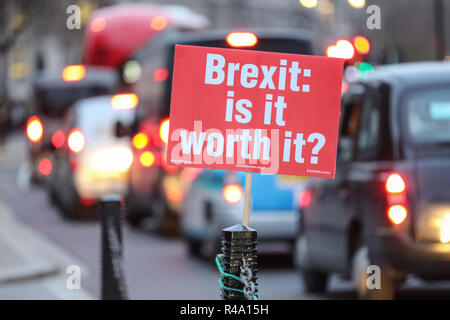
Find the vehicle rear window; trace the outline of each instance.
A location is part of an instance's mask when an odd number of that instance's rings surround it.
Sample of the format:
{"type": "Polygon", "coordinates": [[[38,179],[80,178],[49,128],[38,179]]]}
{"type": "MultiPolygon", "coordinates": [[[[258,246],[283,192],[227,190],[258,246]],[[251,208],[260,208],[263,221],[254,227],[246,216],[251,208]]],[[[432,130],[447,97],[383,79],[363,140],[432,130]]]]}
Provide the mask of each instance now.
{"type": "MultiPolygon", "coordinates": [[[[251,50],[264,51],[297,54],[312,54],[311,42],[303,40],[295,39],[266,38],[259,39],[257,44],[247,49],[251,50]]],[[[234,48],[228,44],[225,40],[217,40],[213,41],[198,41],[184,44],[200,46],[211,47],[234,48]]],[[[242,49],[241,47],[236,49],[242,49]]]]}
{"type": "MultiPolygon", "coordinates": [[[[257,44],[251,47],[245,48],[236,48],[229,45],[225,39],[197,41],[182,42],[182,44],[187,45],[224,48],[239,49],[244,49],[260,51],[296,54],[313,54],[312,41],[292,38],[259,38],[257,44]]],[[[165,100],[165,105],[170,107],[170,97],[171,88],[175,45],[173,45],[170,54],[168,62],[169,62],[169,75],[167,85],[168,83],[166,94],[164,98],[165,100]]],[[[169,114],[169,107],[165,111],[169,114]]]]}
{"type": "Polygon", "coordinates": [[[35,105],[36,111],[43,114],[48,117],[61,117],[66,109],[78,100],[92,96],[100,95],[109,93],[109,89],[97,86],[85,87],[81,86],[79,87],[68,87],[40,88],[35,90],[35,105]]]}
{"type": "Polygon", "coordinates": [[[129,110],[116,110],[111,108],[110,103],[110,97],[106,97],[104,98],[89,99],[81,102],[77,106],[77,124],[87,138],[86,140],[94,144],[103,144],[115,140],[114,133],[115,125],[118,120],[125,125],[131,125],[134,118],[134,114],[133,109],[129,110]]]}
{"type": "Polygon", "coordinates": [[[434,89],[417,91],[408,97],[405,110],[407,123],[406,127],[410,138],[417,144],[450,144],[450,87],[446,88],[434,89]]]}

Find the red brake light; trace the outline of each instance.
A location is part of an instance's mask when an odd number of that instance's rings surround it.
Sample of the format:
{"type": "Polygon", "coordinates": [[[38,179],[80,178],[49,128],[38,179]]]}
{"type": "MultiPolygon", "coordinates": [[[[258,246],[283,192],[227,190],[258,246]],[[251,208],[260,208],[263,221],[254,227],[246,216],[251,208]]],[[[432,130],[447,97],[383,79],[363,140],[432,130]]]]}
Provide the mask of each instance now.
{"type": "Polygon", "coordinates": [[[77,153],[81,152],[84,148],[85,144],[85,138],[82,132],[78,129],[73,129],[69,135],[68,138],[68,146],[70,150],[76,153],[77,153]]]}
{"type": "Polygon", "coordinates": [[[47,176],[51,173],[52,169],[52,164],[50,160],[46,158],[43,158],[39,163],[38,167],[39,171],[42,175],[47,176]]]}
{"type": "Polygon", "coordinates": [[[407,199],[405,189],[406,191],[406,184],[403,178],[397,173],[391,173],[386,180],[385,189],[387,193],[387,215],[391,223],[395,225],[399,225],[403,223],[406,219],[408,214],[407,199]]]}
{"type": "Polygon", "coordinates": [[[227,43],[231,46],[236,47],[250,47],[256,45],[258,41],[258,39],[253,33],[247,32],[233,32],[228,35],[226,39],[227,43]]]}
{"type": "Polygon", "coordinates": [[[117,94],[112,97],[110,103],[112,108],[118,110],[135,109],[138,104],[139,100],[136,94],[130,93],[126,93],[124,94],[117,94]]]}
{"type": "Polygon", "coordinates": [[[163,68],[161,68],[156,70],[155,70],[153,74],[153,77],[155,81],[160,82],[165,81],[168,77],[169,74],[167,69],[163,68]]]}
{"type": "Polygon", "coordinates": [[[394,205],[389,207],[388,212],[388,217],[392,224],[398,225],[402,223],[406,220],[407,216],[407,210],[405,206],[401,205],[394,205]]]}
{"type": "Polygon", "coordinates": [[[228,203],[233,204],[237,203],[238,202],[242,199],[243,194],[243,190],[241,186],[236,184],[232,184],[230,185],[226,185],[223,189],[222,193],[223,197],[228,203]]]}
{"type": "Polygon", "coordinates": [[[28,139],[31,141],[36,143],[37,142],[42,138],[43,132],[43,126],[40,120],[37,116],[34,116],[30,117],[27,123],[27,127],[26,131],[28,139]]]}
{"type": "Polygon", "coordinates": [[[304,190],[300,193],[299,198],[299,206],[303,208],[309,206],[311,202],[311,191],[309,190],[304,190]]]}
{"type": "Polygon", "coordinates": [[[52,136],[52,137],[51,141],[53,146],[56,148],[60,148],[64,145],[65,141],[65,137],[64,133],[60,130],[57,130],[52,136]]]}
{"type": "Polygon", "coordinates": [[[161,138],[163,142],[167,144],[168,143],[169,135],[169,128],[170,120],[167,118],[161,122],[159,133],[161,138]]]}
{"type": "Polygon", "coordinates": [[[86,73],[86,68],[82,65],[72,65],[65,67],[62,72],[62,77],[64,81],[69,82],[74,82],[79,81],[83,79],[86,73]]]}
{"type": "Polygon", "coordinates": [[[389,175],[388,179],[386,181],[386,191],[389,193],[400,193],[406,190],[406,185],[403,179],[399,174],[395,173],[389,175]]]}

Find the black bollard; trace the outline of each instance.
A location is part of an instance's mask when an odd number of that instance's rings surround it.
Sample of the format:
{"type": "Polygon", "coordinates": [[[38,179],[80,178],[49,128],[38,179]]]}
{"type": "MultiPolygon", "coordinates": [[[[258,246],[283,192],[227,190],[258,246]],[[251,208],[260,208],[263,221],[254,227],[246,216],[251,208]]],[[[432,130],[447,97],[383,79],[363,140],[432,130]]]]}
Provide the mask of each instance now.
{"type": "Polygon", "coordinates": [[[239,224],[222,230],[222,253],[216,258],[216,262],[222,275],[220,282],[222,299],[227,300],[247,300],[256,299],[258,295],[257,280],[256,274],[258,266],[256,244],[257,246],[257,232],[253,229],[239,224]]]}
{"type": "Polygon", "coordinates": [[[112,194],[103,197],[100,204],[101,234],[102,265],[101,268],[101,290],[102,300],[123,300],[127,299],[126,289],[122,266],[122,258],[123,246],[122,229],[124,217],[122,199],[119,195],[112,194]]]}

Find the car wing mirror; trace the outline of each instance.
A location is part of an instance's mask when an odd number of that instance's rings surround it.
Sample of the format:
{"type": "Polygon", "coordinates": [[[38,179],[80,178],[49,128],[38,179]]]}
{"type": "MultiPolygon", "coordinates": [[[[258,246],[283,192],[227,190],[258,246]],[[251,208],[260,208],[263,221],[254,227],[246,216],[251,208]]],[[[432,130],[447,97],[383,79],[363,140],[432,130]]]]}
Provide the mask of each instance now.
{"type": "Polygon", "coordinates": [[[123,123],[119,121],[118,120],[115,124],[114,133],[115,136],[119,138],[129,136],[130,138],[133,134],[133,130],[130,127],[123,125],[123,123]]]}

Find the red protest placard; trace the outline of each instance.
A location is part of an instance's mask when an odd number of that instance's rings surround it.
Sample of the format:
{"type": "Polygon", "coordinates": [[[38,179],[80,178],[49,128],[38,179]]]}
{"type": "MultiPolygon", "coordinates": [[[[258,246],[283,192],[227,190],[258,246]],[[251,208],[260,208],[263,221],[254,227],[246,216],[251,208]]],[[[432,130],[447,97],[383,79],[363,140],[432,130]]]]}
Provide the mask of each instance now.
{"type": "Polygon", "coordinates": [[[334,177],[339,123],[343,60],[323,57],[242,50],[177,45],[175,51],[167,161],[169,165],[185,166],[306,176],[334,177]]]}

